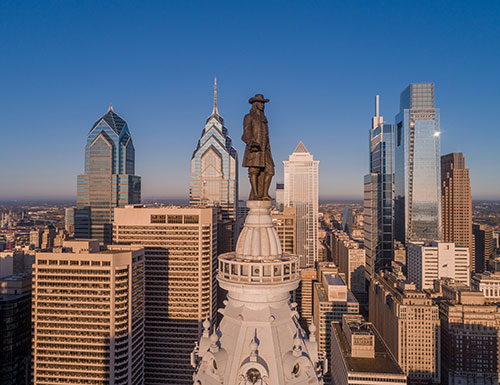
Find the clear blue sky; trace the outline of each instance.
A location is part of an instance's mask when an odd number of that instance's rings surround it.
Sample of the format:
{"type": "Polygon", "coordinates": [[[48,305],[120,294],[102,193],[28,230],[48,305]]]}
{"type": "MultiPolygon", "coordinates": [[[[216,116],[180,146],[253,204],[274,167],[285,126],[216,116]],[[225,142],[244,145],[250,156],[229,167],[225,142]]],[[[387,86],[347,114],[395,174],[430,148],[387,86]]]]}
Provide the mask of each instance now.
{"type": "MultiPolygon", "coordinates": [[[[248,98],[259,91],[272,100],[266,107],[278,180],[283,172],[281,163],[301,140],[320,163],[320,197],[361,198],[363,176],[368,170],[368,139],[375,94],[381,94],[381,114],[392,123],[399,107],[399,93],[411,82],[427,81],[436,83],[436,102],[441,111],[441,152],[463,151],[471,171],[473,198],[500,198],[500,1],[244,1],[49,1],[0,1],[0,198],[70,198],[76,196],[76,175],[82,172],[85,138],[93,123],[106,111],[109,104],[128,122],[136,146],[136,173],[142,176],[143,198],[187,197],[190,158],[212,106],[212,81],[216,74],[219,85],[219,108],[242,160],[242,116],[249,110],[248,98]]],[[[240,193],[246,195],[248,187],[245,169],[240,172],[240,193]]]]}

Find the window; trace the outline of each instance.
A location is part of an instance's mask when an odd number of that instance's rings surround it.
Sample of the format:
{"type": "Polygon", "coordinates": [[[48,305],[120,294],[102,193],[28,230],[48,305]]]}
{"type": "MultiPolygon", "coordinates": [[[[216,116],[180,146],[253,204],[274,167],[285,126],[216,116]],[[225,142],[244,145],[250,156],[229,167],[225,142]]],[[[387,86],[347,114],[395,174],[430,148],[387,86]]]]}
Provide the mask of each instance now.
{"type": "Polygon", "coordinates": [[[182,224],[182,215],[168,215],[168,222],[169,224],[173,223],[178,224],[182,224]]]}
{"type": "Polygon", "coordinates": [[[152,214],[150,219],[150,223],[155,224],[162,223],[166,223],[166,215],[156,215],[152,214]]]}
{"type": "Polygon", "coordinates": [[[197,215],[185,215],[184,218],[184,223],[187,224],[198,224],[199,222],[199,216],[197,215]]]}

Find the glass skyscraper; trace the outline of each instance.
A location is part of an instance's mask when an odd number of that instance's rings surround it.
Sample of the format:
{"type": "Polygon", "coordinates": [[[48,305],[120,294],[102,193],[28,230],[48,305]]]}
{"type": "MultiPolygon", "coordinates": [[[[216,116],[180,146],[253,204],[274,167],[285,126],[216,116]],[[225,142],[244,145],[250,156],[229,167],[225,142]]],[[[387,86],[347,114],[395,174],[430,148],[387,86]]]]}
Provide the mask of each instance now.
{"type": "Polygon", "coordinates": [[[214,90],[214,101],[212,113],[208,118],[204,127],[200,138],[191,158],[190,197],[190,205],[199,206],[218,206],[220,210],[219,226],[220,236],[227,238],[227,242],[219,242],[219,253],[234,250],[238,232],[237,225],[238,191],[238,162],[237,151],[232,145],[232,140],[228,134],[228,130],[221,115],[219,115],[217,104],[217,84],[215,79],[214,90]]]}
{"type": "Polygon", "coordinates": [[[375,115],[372,120],[372,127],[369,133],[370,163],[370,173],[364,177],[364,224],[366,259],[365,271],[368,281],[377,272],[383,268],[390,267],[393,256],[393,181],[394,177],[393,168],[393,125],[384,123],[383,117],[379,115],[379,98],[377,94],[376,101],[375,115]]]}
{"type": "Polygon", "coordinates": [[[104,243],[112,243],[112,230],[113,208],[141,202],[141,178],[135,175],[135,151],[127,123],[110,106],[106,114],[95,123],[87,136],[87,143],[85,147],[85,173],[77,176],[77,209],[75,213],[75,238],[92,238],[104,243]]]}
{"type": "Polygon", "coordinates": [[[395,225],[394,231],[395,239],[406,245],[408,241],[441,240],[440,153],[440,130],[439,109],[435,108],[434,91],[434,83],[416,83],[409,86],[400,95],[400,113],[396,115],[395,138],[395,225]]]}

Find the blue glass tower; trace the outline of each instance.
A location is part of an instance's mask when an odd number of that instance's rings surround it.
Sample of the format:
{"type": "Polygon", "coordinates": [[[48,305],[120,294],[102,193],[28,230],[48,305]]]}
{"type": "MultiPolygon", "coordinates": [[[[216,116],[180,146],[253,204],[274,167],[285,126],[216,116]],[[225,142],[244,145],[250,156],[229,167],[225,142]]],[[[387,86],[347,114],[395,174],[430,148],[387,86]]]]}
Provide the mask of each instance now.
{"type": "Polygon", "coordinates": [[[237,151],[233,146],[223,119],[219,114],[217,104],[217,84],[215,79],[214,90],[214,101],[212,114],[208,117],[200,138],[191,158],[190,205],[215,206],[220,207],[219,234],[222,238],[218,240],[219,252],[228,252],[234,250],[238,232],[237,225],[238,190],[238,162],[237,151]]]}
{"type": "Polygon", "coordinates": [[[435,108],[434,89],[434,83],[418,83],[409,85],[400,95],[400,113],[396,116],[395,135],[395,239],[406,245],[409,241],[441,240],[441,204],[440,181],[440,130],[439,109],[435,108]]]}
{"type": "Polygon", "coordinates": [[[104,243],[112,243],[112,230],[113,208],[141,202],[141,182],[140,177],[135,175],[135,151],[130,133],[126,121],[116,114],[111,105],[106,114],[95,123],[87,136],[87,143],[85,147],[85,173],[77,176],[77,209],[75,213],[75,238],[92,238],[97,239],[104,243]]]}
{"type": "Polygon", "coordinates": [[[364,177],[364,224],[366,259],[366,276],[368,280],[377,272],[390,266],[393,259],[393,182],[394,178],[393,167],[393,125],[383,122],[383,117],[379,115],[379,98],[377,94],[376,101],[375,115],[372,120],[372,127],[369,133],[370,165],[370,173],[364,177]]]}

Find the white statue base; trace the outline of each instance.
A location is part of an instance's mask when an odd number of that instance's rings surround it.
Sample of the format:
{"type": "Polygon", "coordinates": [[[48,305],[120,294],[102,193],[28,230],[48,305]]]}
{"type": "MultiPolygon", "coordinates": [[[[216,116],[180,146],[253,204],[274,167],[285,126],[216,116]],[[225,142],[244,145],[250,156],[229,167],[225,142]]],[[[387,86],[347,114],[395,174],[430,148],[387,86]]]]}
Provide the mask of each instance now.
{"type": "Polygon", "coordinates": [[[296,256],[282,254],[279,238],[275,230],[270,213],[271,201],[248,201],[247,205],[250,209],[245,224],[237,243],[236,252],[223,254],[219,258],[218,282],[221,287],[228,291],[228,298],[223,309],[218,310],[224,316],[218,329],[210,334],[210,323],[205,321],[203,334],[192,355],[192,363],[195,368],[194,384],[203,385],[221,384],[234,385],[256,384],[261,385],[306,384],[322,384],[323,361],[318,355],[313,326],[310,340],[299,325],[296,304],[290,304],[290,291],[297,289],[300,280],[298,260],[296,256]]]}

